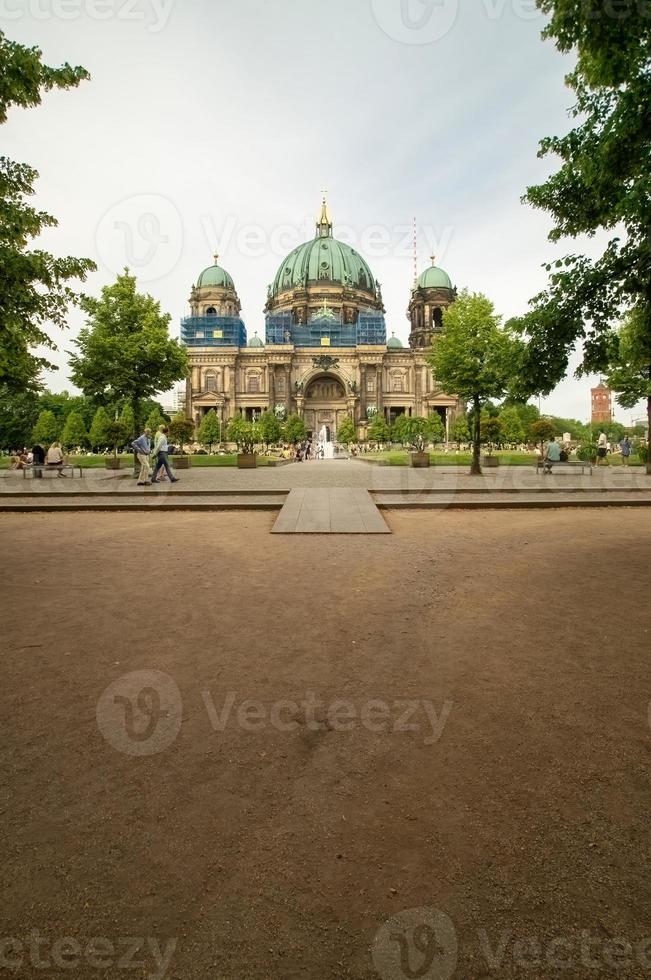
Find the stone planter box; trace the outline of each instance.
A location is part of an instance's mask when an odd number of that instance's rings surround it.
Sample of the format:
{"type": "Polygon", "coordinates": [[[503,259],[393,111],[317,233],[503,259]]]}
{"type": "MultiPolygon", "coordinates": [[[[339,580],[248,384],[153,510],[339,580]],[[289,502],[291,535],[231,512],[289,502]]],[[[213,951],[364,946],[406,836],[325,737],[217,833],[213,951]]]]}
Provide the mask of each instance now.
{"type": "Polygon", "coordinates": [[[110,470],[117,470],[121,469],[122,465],[122,459],[118,458],[110,457],[105,458],[105,467],[110,470]]]}
{"type": "Polygon", "coordinates": [[[411,462],[411,466],[415,468],[429,468],[431,464],[430,454],[426,452],[413,452],[410,454],[411,462]]]}
{"type": "Polygon", "coordinates": [[[237,455],[237,467],[245,469],[252,468],[256,468],[257,464],[257,454],[253,453],[241,453],[237,455]]]}
{"type": "Polygon", "coordinates": [[[172,464],[174,469],[185,470],[190,469],[192,464],[191,460],[191,456],[181,456],[179,457],[172,457],[172,464]]]}
{"type": "Polygon", "coordinates": [[[490,455],[483,455],[481,462],[481,466],[489,468],[494,468],[499,466],[499,461],[498,457],[490,455]]]}

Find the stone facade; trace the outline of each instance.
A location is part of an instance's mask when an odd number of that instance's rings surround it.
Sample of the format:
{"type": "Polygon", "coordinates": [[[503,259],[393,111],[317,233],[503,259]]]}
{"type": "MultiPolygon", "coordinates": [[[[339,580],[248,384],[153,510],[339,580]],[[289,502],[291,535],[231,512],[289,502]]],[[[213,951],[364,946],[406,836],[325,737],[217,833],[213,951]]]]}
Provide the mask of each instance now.
{"type": "Polygon", "coordinates": [[[434,266],[421,276],[411,292],[408,314],[411,325],[410,346],[405,349],[396,337],[387,338],[380,284],[374,280],[365,262],[354,250],[333,238],[331,224],[324,204],[314,240],[296,249],[282,264],[270,288],[266,308],[266,343],[256,335],[247,341],[244,325],[239,318],[240,302],[231,277],[217,263],[205,270],[192,290],[190,300],[191,316],[182,322],[182,336],[188,347],[190,371],[186,389],[186,413],[198,425],[206,412],[214,409],[224,424],[239,413],[253,419],[265,410],[302,415],[309,431],[317,432],[323,424],[330,427],[334,439],[343,418],[352,417],[362,438],[368,421],[377,411],[392,421],[400,414],[425,416],[437,410],[449,423],[464,407],[457,397],[439,390],[426,359],[441,325],[442,311],[454,300],[455,292],[446,274],[434,266]]]}

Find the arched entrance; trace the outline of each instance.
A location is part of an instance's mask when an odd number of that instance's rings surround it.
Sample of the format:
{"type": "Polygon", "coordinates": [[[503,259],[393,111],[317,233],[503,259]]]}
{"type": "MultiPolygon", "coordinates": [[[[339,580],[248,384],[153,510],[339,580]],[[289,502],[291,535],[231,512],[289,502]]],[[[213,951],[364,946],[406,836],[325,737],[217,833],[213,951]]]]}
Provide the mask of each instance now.
{"type": "Polygon", "coordinates": [[[305,391],[304,414],[304,420],[308,431],[316,437],[323,426],[330,432],[330,441],[335,442],[339,426],[348,413],[348,409],[344,384],[336,375],[328,373],[323,373],[315,376],[308,384],[305,391]]]}

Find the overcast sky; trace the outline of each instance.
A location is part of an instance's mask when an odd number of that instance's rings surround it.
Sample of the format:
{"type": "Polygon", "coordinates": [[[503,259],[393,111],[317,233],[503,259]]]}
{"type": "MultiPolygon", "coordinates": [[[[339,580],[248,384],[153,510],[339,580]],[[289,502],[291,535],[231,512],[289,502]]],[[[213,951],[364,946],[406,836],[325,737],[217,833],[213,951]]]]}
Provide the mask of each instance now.
{"type": "MultiPolygon", "coordinates": [[[[405,313],[413,280],[411,225],[417,217],[419,272],[434,252],[457,286],[487,293],[505,318],[525,311],[529,298],[546,284],[542,262],[560,252],[548,243],[549,217],[519,204],[526,186],[545,177],[552,164],[536,159],[538,139],[567,130],[570,95],[562,80],[571,63],[539,36],[545,22],[530,0],[55,0],[0,0],[0,22],[9,37],[42,48],[46,62],[82,64],[93,78],[70,92],[50,92],[39,109],[13,110],[3,132],[3,153],[38,168],[37,203],[60,220],[42,239],[54,253],[93,257],[99,266],[86,288],[96,294],[126,263],[173,318],[172,333],[178,334],[191,286],[216,250],[238,288],[248,332],[263,335],[266,289],[286,253],[313,234],[322,190],[327,190],[335,235],[356,245],[382,284],[388,325],[406,344],[409,328],[405,313]]],[[[590,380],[567,380],[543,404],[548,412],[580,418],[588,417],[590,380]]],[[[46,378],[53,390],[68,388],[65,352],[82,319],[73,311],[69,331],[57,337],[59,370],[46,378]]],[[[622,420],[637,414],[617,410],[622,420]]]]}

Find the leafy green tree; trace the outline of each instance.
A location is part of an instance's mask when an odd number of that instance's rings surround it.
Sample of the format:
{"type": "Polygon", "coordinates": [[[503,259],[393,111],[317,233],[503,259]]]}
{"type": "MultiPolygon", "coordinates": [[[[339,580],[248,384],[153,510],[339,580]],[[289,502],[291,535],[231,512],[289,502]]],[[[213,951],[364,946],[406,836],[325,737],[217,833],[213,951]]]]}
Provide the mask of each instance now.
{"type": "Polygon", "coordinates": [[[501,328],[499,319],[490,300],[481,294],[473,294],[464,290],[444,314],[444,332],[436,338],[430,361],[437,383],[443,388],[471,402],[473,413],[473,458],[470,473],[476,475],[481,474],[480,457],[481,435],[480,431],[481,407],[491,398],[501,398],[517,375],[519,362],[522,355],[522,346],[508,330],[501,328]]]}
{"type": "Polygon", "coordinates": [[[125,422],[122,416],[109,421],[107,428],[107,435],[109,443],[113,448],[115,458],[118,454],[118,448],[124,446],[132,436],[132,428],[130,428],[128,422],[125,422]]]}
{"type": "Polygon", "coordinates": [[[166,420],[159,408],[156,405],[149,413],[146,420],[145,426],[151,429],[152,433],[156,432],[159,427],[166,424],[166,420]]]}
{"type": "Polygon", "coordinates": [[[451,433],[453,439],[458,442],[468,442],[470,439],[470,429],[468,423],[467,416],[464,414],[459,414],[454,420],[452,424],[451,433]]]}
{"type": "Polygon", "coordinates": [[[431,427],[430,420],[426,418],[417,416],[411,416],[406,419],[403,429],[404,435],[404,441],[416,452],[423,452],[428,442],[431,438],[431,427]]]}
{"type": "Polygon", "coordinates": [[[30,389],[20,392],[15,391],[4,384],[0,384],[0,449],[13,449],[26,447],[31,439],[32,431],[36,423],[39,412],[39,400],[37,394],[30,389]]]}
{"type": "Polygon", "coordinates": [[[530,430],[533,440],[539,443],[542,453],[544,450],[544,444],[557,434],[555,425],[549,418],[542,418],[530,425],[530,430]]]}
{"type": "MultiPolygon", "coordinates": [[[[552,242],[604,232],[608,239],[602,254],[594,259],[576,253],[561,256],[547,267],[551,274],[548,288],[532,300],[533,308],[518,325],[529,341],[520,376],[530,391],[549,391],[566,374],[570,353],[582,341],[583,357],[577,373],[608,371],[609,362],[617,372],[618,352],[612,341],[623,309],[632,309],[639,328],[634,364],[647,371],[643,381],[649,382],[647,354],[651,335],[651,195],[649,190],[651,111],[651,21],[647,4],[626,0],[605,4],[592,0],[538,0],[538,7],[551,18],[542,36],[553,39],[560,52],[576,54],[576,65],[566,80],[575,97],[571,113],[576,125],[565,135],[542,140],[539,157],[554,156],[560,159],[560,169],[540,185],[528,188],[525,201],[550,214],[554,223],[549,237],[552,242]]],[[[651,392],[645,386],[641,389],[651,421],[651,392]]],[[[633,399],[633,391],[626,395],[625,371],[620,380],[625,400],[633,399]]]]}
{"type": "Polygon", "coordinates": [[[437,412],[433,412],[428,416],[429,432],[432,443],[440,443],[444,441],[446,433],[445,426],[440,414],[437,412]]]}
{"type": "Polygon", "coordinates": [[[493,446],[501,443],[502,437],[502,429],[499,417],[488,415],[480,421],[480,433],[481,443],[489,446],[489,455],[493,446]]]}
{"type": "Polygon", "coordinates": [[[88,444],[88,434],[82,417],[79,413],[71,412],[68,416],[65,423],[61,437],[61,441],[64,448],[69,448],[83,447],[88,444]]]}
{"type": "Polygon", "coordinates": [[[201,421],[198,431],[198,439],[201,444],[207,447],[211,453],[213,445],[221,441],[221,423],[214,409],[212,409],[206,413],[201,421]]]}
{"type": "Polygon", "coordinates": [[[391,437],[391,430],[384,416],[378,413],[373,418],[368,425],[367,434],[369,440],[376,443],[381,444],[387,443],[391,437]]]}
{"type": "Polygon", "coordinates": [[[296,414],[292,414],[288,418],[284,426],[284,436],[287,441],[294,445],[302,441],[306,438],[307,432],[303,419],[296,414]]]}
{"type": "Polygon", "coordinates": [[[346,445],[357,441],[357,434],[355,425],[351,417],[347,416],[342,420],[337,433],[337,439],[341,444],[346,445]]]}
{"type": "Polygon", "coordinates": [[[128,435],[128,439],[132,439],[137,435],[136,428],[136,423],[133,410],[130,404],[126,403],[121,412],[119,418],[123,425],[128,435]]]}
{"type": "Polygon", "coordinates": [[[185,443],[189,443],[193,439],[195,425],[192,420],[188,418],[182,412],[173,416],[169,424],[169,432],[175,444],[182,448],[185,443]]]}
{"type": "Polygon", "coordinates": [[[258,423],[262,442],[268,446],[279,442],[282,436],[282,426],[275,413],[270,411],[264,411],[261,416],[258,423]]]}
{"type": "Polygon", "coordinates": [[[391,437],[393,441],[404,445],[407,441],[407,437],[405,429],[408,419],[408,418],[404,413],[396,417],[391,429],[391,437]]]}
{"type": "Polygon", "coordinates": [[[46,410],[40,413],[32,433],[32,441],[46,447],[59,438],[60,426],[53,412],[46,410]]]}
{"type": "Polygon", "coordinates": [[[502,441],[508,445],[516,445],[522,443],[525,437],[525,430],[519,414],[516,408],[507,406],[500,411],[499,420],[502,441]]]}
{"type": "MultiPolygon", "coordinates": [[[[607,382],[610,388],[617,393],[617,402],[625,408],[634,408],[638,401],[646,398],[648,409],[648,424],[651,423],[651,327],[643,312],[639,307],[629,312],[620,328],[613,338],[610,355],[610,368],[607,374],[607,382]]],[[[651,473],[651,459],[647,458],[647,473],[651,473]]]]}
{"type": "Polygon", "coordinates": [[[227,434],[229,441],[236,443],[238,449],[241,454],[249,454],[254,452],[255,445],[260,439],[260,432],[258,423],[251,422],[238,415],[234,417],[228,425],[227,434]]]}
{"type": "Polygon", "coordinates": [[[90,427],[89,436],[89,441],[92,448],[96,449],[110,445],[111,441],[108,431],[111,419],[104,407],[100,406],[97,410],[94,416],[90,427]]]}
{"type": "Polygon", "coordinates": [[[89,319],[74,342],[79,353],[70,354],[71,380],[88,396],[105,403],[117,400],[129,402],[138,427],[142,424],[143,401],[152,397],[155,392],[166,390],[187,375],[187,354],[177,339],[170,339],[168,331],[171,316],[161,313],[160,304],[148,295],[136,292],[136,279],[126,271],[111,285],[103,288],[100,299],[85,297],[81,304],[89,319]]]}
{"type": "MultiPolygon", "coordinates": [[[[17,391],[36,386],[40,370],[55,367],[33,350],[40,346],[53,350],[57,347],[46,331],[45,326],[65,327],[69,305],[78,303],[80,298],[67,284],[69,280],[84,279],[96,267],[89,259],[57,258],[40,248],[30,248],[31,243],[46,229],[58,225],[55,218],[28,205],[27,200],[33,193],[38,173],[26,164],[15,162],[0,156],[0,381],[9,389],[17,391]]],[[[31,107],[40,105],[43,90],[73,88],[89,76],[85,69],[65,64],[58,69],[43,65],[39,48],[28,48],[9,40],[0,30],[0,124],[5,122],[11,106],[31,107]]]]}

